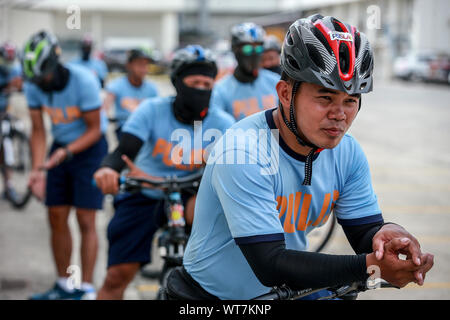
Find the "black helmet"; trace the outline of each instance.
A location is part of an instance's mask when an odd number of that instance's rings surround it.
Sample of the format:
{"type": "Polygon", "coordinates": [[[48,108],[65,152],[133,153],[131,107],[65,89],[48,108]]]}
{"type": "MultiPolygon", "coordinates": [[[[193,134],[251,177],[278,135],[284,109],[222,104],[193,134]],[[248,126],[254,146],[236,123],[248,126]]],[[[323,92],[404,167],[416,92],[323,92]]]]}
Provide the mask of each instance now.
{"type": "Polygon", "coordinates": [[[264,51],[268,51],[273,50],[278,52],[279,54],[281,51],[281,43],[276,36],[272,35],[268,35],[270,36],[265,37],[264,42],[264,51]]]}
{"type": "Polygon", "coordinates": [[[281,58],[281,68],[291,78],[295,80],[318,84],[327,88],[346,92],[349,94],[366,93],[371,91],[373,86],[373,54],[367,37],[355,27],[329,16],[324,17],[318,13],[307,18],[297,20],[290,26],[283,43],[281,58]]]}
{"type": "Polygon", "coordinates": [[[210,50],[206,49],[199,45],[190,45],[186,47],[178,50],[177,50],[174,55],[173,59],[171,63],[171,80],[174,85],[177,77],[187,68],[195,65],[202,66],[211,67],[211,74],[214,79],[217,74],[217,67],[214,55],[212,53],[210,50]]]}
{"type": "Polygon", "coordinates": [[[33,82],[39,82],[46,75],[54,71],[59,61],[60,49],[57,40],[55,36],[45,31],[41,31],[33,35],[27,42],[26,42],[22,58],[22,65],[25,78],[33,82]]]}

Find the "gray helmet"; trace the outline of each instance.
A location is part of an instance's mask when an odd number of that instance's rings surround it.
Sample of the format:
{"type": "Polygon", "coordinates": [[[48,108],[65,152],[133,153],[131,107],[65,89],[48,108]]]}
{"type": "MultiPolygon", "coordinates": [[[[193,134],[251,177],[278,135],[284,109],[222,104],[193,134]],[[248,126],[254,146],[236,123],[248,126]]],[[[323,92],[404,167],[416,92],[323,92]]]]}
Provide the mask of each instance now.
{"type": "Polygon", "coordinates": [[[272,35],[268,35],[264,40],[264,51],[268,51],[273,50],[278,52],[279,54],[281,51],[281,43],[276,36],[272,35]]]}
{"type": "Polygon", "coordinates": [[[26,79],[35,82],[39,81],[46,75],[54,71],[59,61],[60,49],[58,45],[58,42],[55,36],[45,31],[40,31],[32,36],[26,43],[22,57],[22,67],[26,79]]]}
{"type": "Polygon", "coordinates": [[[324,17],[318,13],[307,18],[296,20],[289,28],[283,44],[281,56],[281,68],[291,78],[295,80],[318,84],[327,88],[343,91],[349,94],[366,93],[371,91],[373,87],[373,54],[366,36],[355,27],[329,16],[324,17]]]}
{"type": "Polygon", "coordinates": [[[214,55],[209,49],[206,49],[199,45],[188,45],[187,47],[177,50],[175,53],[170,67],[171,73],[170,77],[173,84],[174,84],[177,77],[187,68],[195,65],[211,67],[213,77],[217,76],[217,67],[214,55]]]}
{"type": "Polygon", "coordinates": [[[254,23],[250,22],[246,22],[244,23],[238,24],[232,27],[231,32],[231,42],[232,48],[239,45],[246,43],[263,43],[264,41],[265,33],[264,29],[260,26],[254,23]]]}

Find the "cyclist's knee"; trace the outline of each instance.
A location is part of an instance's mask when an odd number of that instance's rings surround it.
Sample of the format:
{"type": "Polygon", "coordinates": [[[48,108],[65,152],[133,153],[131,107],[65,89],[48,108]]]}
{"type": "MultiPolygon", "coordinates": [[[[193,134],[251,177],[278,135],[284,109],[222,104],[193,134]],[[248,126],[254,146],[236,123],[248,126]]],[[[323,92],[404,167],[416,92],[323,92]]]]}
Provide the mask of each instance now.
{"type": "Polygon", "coordinates": [[[77,209],[77,219],[80,230],[81,233],[85,233],[96,232],[95,215],[95,210],[86,210],[82,211],[79,209],[77,209]]]}
{"type": "Polygon", "coordinates": [[[50,207],[49,210],[48,214],[50,226],[52,230],[62,229],[66,229],[69,227],[68,220],[68,213],[70,209],[71,208],[55,207],[50,207]]]}
{"type": "Polygon", "coordinates": [[[139,268],[139,264],[133,264],[122,264],[109,267],[107,274],[104,285],[105,289],[112,290],[125,289],[127,286],[133,279],[135,275],[139,268]]]}

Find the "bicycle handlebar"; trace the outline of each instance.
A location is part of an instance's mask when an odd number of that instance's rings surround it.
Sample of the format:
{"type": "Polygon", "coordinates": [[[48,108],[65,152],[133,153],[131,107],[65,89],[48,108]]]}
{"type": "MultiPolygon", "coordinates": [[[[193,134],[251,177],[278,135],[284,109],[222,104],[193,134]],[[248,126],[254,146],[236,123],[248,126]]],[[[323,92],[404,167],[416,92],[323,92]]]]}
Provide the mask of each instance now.
{"type": "MultiPolygon", "coordinates": [[[[317,289],[308,288],[308,289],[297,290],[293,290],[288,287],[284,285],[279,287],[274,287],[270,292],[256,297],[251,300],[289,300],[298,299],[323,290],[328,290],[333,293],[330,296],[322,297],[319,300],[338,298],[350,293],[357,293],[366,291],[372,289],[368,287],[367,282],[354,282],[353,284],[336,287],[328,287],[317,289]]],[[[394,288],[401,289],[383,280],[379,282],[381,288],[394,288]]]]}
{"type": "MultiPolygon", "coordinates": [[[[180,189],[192,187],[198,187],[205,168],[201,168],[193,174],[181,177],[173,176],[169,176],[160,180],[145,178],[135,177],[131,177],[119,176],[119,185],[123,185],[129,190],[135,190],[146,189],[155,187],[163,189],[180,189]],[[146,184],[151,186],[152,187],[146,186],[146,184]]],[[[96,185],[95,181],[93,178],[92,182],[95,187],[96,185]]]]}

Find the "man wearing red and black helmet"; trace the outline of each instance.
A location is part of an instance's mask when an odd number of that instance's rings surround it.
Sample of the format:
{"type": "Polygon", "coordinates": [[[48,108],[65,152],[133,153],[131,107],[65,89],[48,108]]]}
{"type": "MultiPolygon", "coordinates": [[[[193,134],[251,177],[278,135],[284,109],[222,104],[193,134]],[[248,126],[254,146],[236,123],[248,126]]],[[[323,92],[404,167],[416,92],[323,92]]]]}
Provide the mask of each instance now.
{"type": "Polygon", "coordinates": [[[173,292],[171,283],[178,281],[195,289],[201,299],[250,299],[269,292],[271,287],[284,285],[297,289],[332,287],[369,279],[368,268],[374,266],[379,268],[382,278],[401,288],[412,281],[422,285],[426,274],[433,265],[433,255],[422,253],[417,239],[399,225],[384,222],[372,184],[368,162],[361,147],[353,136],[346,134],[357,114],[360,106],[360,95],[372,90],[373,57],[367,38],[355,28],[332,17],[315,15],[293,22],[286,35],[281,55],[282,79],[276,85],[279,101],[279,107],[257,113],[238,122],[226,133],[212,151],[218,157],[209,159],[203,175],[197,198],[194,223],[183,261],[184,270],[169,276],[168,295],[172,298],[183,298],[183,293],[173,292]],[[356,255],[336,255],[308,252],[307,234],[326,222],[332,212],[336,215],[356,255]],[[399,252],[408,255],[406,260],[398,259],[399,252]],[[244,133],[245,137],[235,138],[236,132],[244,133]]]}

